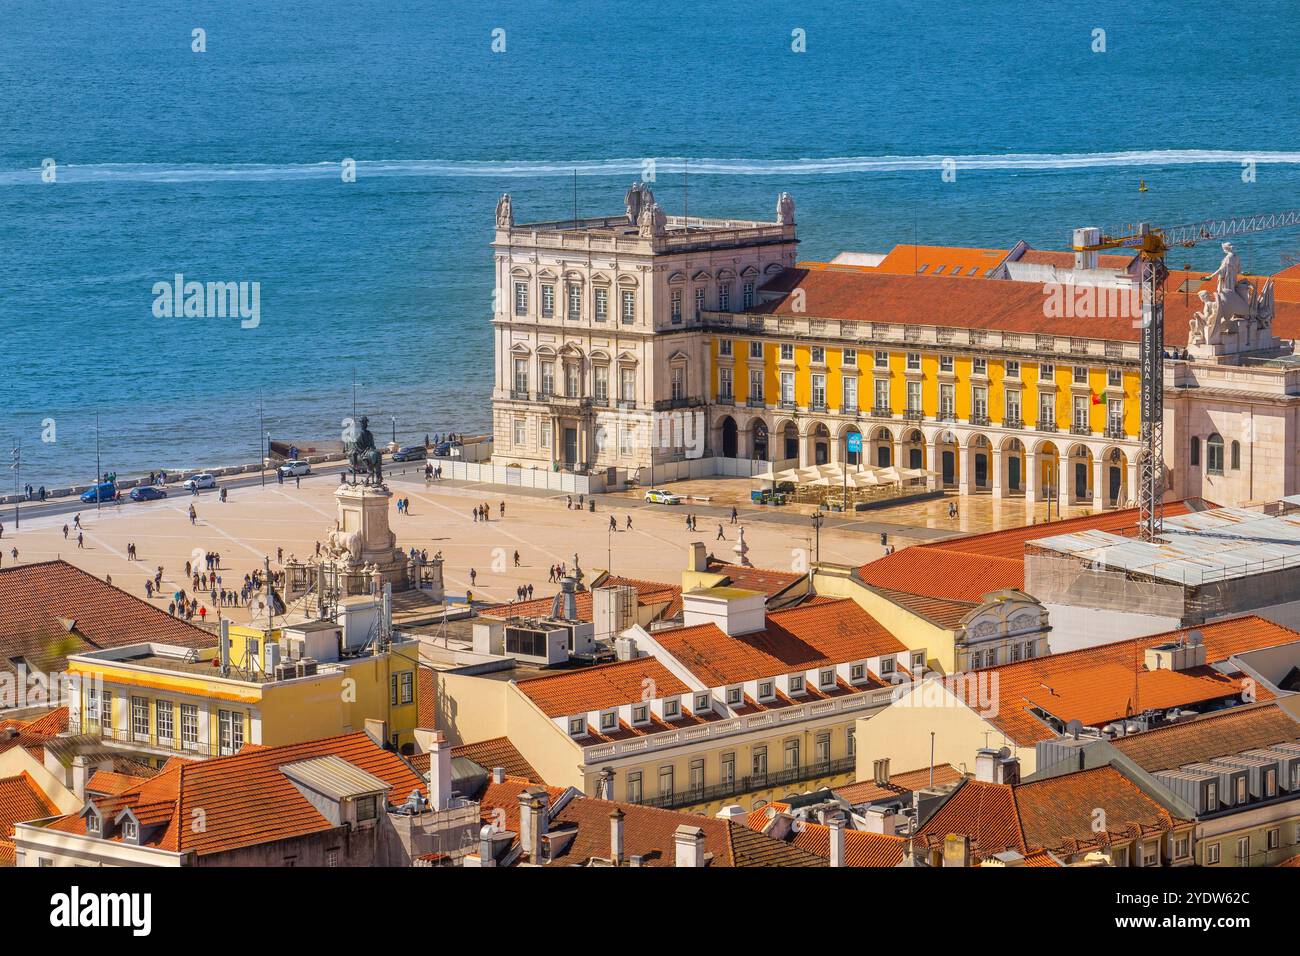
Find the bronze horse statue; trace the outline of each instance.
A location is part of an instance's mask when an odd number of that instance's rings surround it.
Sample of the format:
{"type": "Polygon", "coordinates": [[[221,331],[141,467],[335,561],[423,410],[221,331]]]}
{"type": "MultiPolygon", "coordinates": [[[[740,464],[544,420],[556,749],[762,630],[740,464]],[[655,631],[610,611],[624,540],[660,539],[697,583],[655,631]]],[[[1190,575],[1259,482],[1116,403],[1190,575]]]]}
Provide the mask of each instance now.
{"type": "Polygon", "coordinates": [[[355,479],[358,474],[367,475],[366,483],[383,484],[382,465],[382,454],[376,446],[373,436],[368,427],[368,416],[362,416],[360,420],[360,430],[355,440],[350,442],[345,442],[345,451],[355,479]]]}

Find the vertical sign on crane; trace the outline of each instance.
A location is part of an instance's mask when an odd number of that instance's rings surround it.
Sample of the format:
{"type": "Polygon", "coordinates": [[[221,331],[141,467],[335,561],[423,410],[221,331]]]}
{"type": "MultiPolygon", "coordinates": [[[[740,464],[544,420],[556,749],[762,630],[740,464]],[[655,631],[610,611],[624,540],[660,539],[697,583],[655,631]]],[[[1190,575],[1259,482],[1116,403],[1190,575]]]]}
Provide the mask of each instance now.
{"type": "MultiPolygon", "coordinates": [[[[1139,529],[1143,540],[1154,540],[1162,531],[1163,469],[1163,405],[1164,299],[1168,271],[1163,260],[1163,247],[1157,252],[1144,248],[1140,260],[1141,275],[1142,313],[1140,343],[1141,394],[1140,399],[1142,452],[1139,470],[1139,529]]],[[[1143,223],[1141,230],[1144,236],[1149,233],[1150,227],[1143,223]]],[[[1156,248],[1163,245],[1158,236],[1154,241],[1156,248]]]]}

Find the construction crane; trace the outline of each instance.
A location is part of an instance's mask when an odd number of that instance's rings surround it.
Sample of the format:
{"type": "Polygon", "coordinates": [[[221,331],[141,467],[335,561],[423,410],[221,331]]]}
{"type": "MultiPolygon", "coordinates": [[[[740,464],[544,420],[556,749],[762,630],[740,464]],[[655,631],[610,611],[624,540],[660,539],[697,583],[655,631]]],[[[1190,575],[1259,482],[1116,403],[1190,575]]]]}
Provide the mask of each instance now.
{"type": "Polygon", "coordinates": [[[1132,249],[1138,253],[1142,312],[1140,346],[1141,398],[1141,459],[1139,465],[1139,532],[1143,540],[1157,540],[1162,531],[1163,465],[1163,394],[1164,304],[1168,271],[1164,259],[1171,248],[1189,248],[1203,242],[1274,230],[1300,225],[1300,208],[1249,216],[1219,218],[1170,227],[1154,226],[1147,222],[1121,225],[1107,230],[1091,227],[1074,231],[1073,250],[1090,254],[1115,249],[1132,249]]]}

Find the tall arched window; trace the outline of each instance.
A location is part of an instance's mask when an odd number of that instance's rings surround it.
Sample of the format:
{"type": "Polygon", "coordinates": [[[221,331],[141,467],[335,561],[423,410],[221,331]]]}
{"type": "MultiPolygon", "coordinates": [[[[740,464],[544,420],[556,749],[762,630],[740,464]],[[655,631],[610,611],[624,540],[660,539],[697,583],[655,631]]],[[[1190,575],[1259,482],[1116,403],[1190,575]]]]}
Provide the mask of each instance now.
{"type": "Polygon", "coordinates": [[[1190,441],[1190,465],[1195,467],[1200,465],[1200,441],[1198,437],[1193,436],[1190,441]]]}
{"type": "Polygon", "coordinates": [[[1224,441],[1218,433],[1213,433],[1208,438],[1206,443],[1207,473],[1213,475],[1224,475],[1224,441]]]}
{"type": "Polygon", "coordinates": [[[1234,440],[1231,445],[1231,451],[1230,466],[1232,470],[1239,470],[1241,466],[1240,463],[1240,457],[1241,447],[1239,441],[1234,440]]]}

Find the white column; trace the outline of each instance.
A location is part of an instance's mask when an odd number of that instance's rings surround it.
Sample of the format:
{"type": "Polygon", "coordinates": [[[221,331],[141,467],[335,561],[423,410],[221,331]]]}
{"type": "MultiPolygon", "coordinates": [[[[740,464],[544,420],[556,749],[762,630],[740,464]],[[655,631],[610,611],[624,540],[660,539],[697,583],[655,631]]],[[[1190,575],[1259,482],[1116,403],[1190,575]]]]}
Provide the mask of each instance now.
{"type": "MultiPolygon", "coordinates": [[[[907,466],[904,460],[904,447],[902,439],[900,438],[893,441],[892,462],[893,467],[900,468],[907,466]]],[[[874,466],[876,462],[872,462],[871,465],[874,466]]]]}
{"type": "Polygon", "coordinates": [[[1105,506],[1104,462],[1101,456],[1095,454],[1093,460],[1092,476],[1093,482],[1093,504],[1094,510],[1101,511],[1105,506]]]}
{"type": "Polygon", "coordinates": [[[1128,463],[1127,472],[1127,487],[1125,491],[1129,507],[1137,507],[1139,472],[1138,465],[1135,457],[1131,457],[1128,463]]]}
{"type": "Polygon", "coordinates": [[[958,472],[958,492],[961,497],[966,497],[972,493],[971,477],[973,473],[973,460],[976,449],[968,438],[968,444],[964,447],[959,445],[955,447],[954,459],[958,472]]]}
{"type": "Polygon", "coordinates": [[[995,446],[991,448],[990,465],[992,471],[991,480],[992,496],[994,500],[1000,500],[1003,496],[1003,488],[1004,484],[1002,452],[1001,447],[995,446]]]}
{"type": "Polygon", "coordinates": [[[1037,454],[1027,448],[1022,457],[1023,476],[1025,491],[1025,499],[1027,506],[1032,507],[1037,498],[1038,472],[1037,454]]]}
{"type": "Polygon", "coordinates": [[[1070,460],[1065,452],[1061,452],[1058,457],[1057,470],[1057,501],[1058,515],[1062,513],[1064,507],[1068,506],[1072,499],[1071,490],[1072,478],[1070,460]]]}
{"type": "Polygon", "coordinates": [[[938,459],[937,446],[937,435],[924,440],[926,444],[926,462],[927,468],[930,473],[927,480],[928,489],[932,491],[937,490],[942,490],[943,486],[942,478],[941,463],[938,459]]]}

